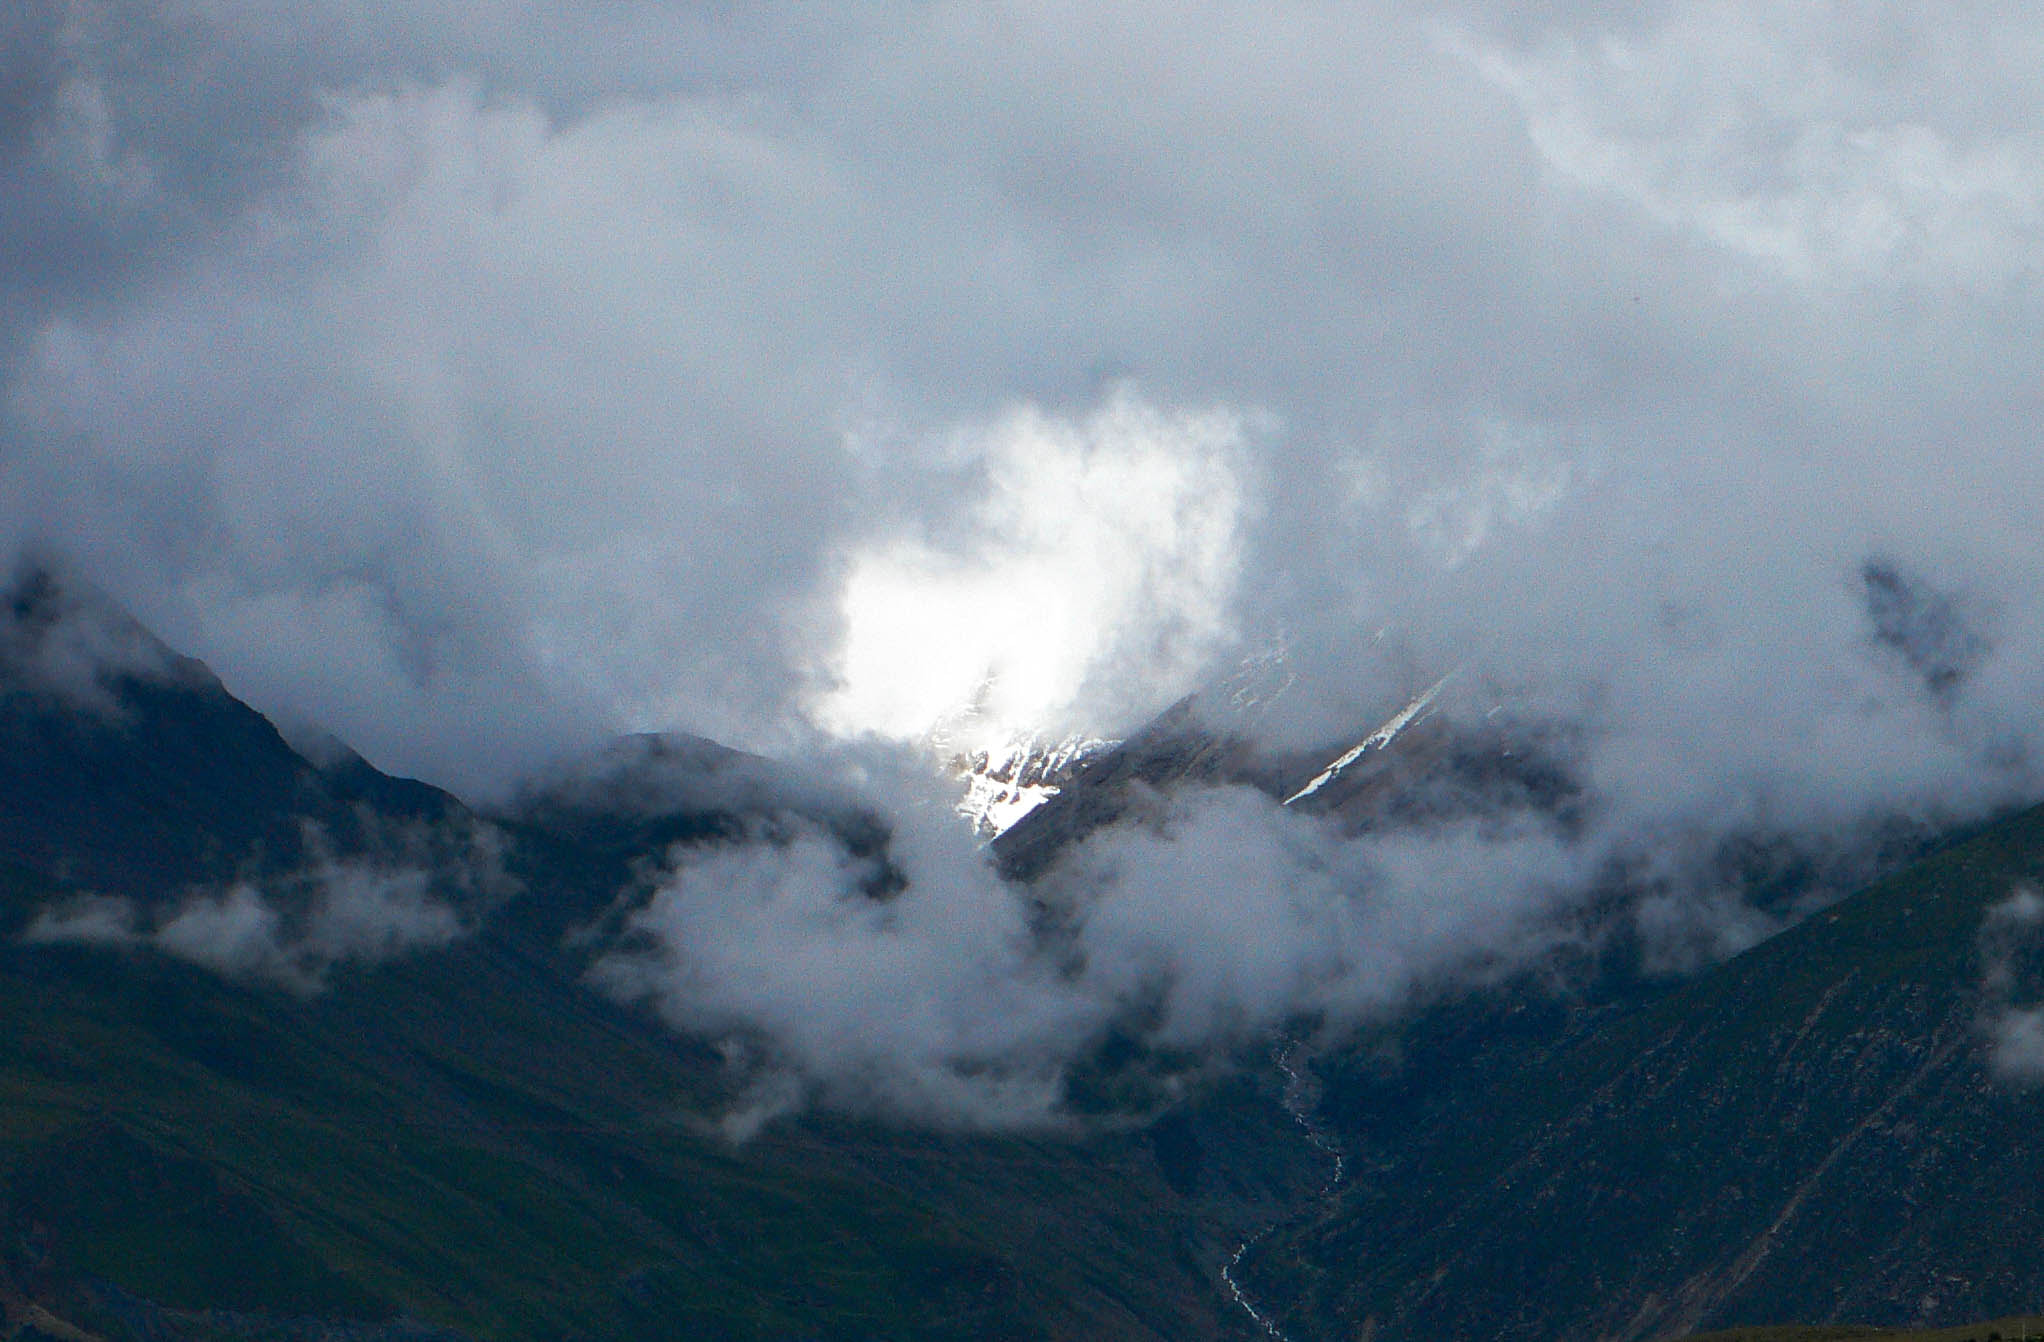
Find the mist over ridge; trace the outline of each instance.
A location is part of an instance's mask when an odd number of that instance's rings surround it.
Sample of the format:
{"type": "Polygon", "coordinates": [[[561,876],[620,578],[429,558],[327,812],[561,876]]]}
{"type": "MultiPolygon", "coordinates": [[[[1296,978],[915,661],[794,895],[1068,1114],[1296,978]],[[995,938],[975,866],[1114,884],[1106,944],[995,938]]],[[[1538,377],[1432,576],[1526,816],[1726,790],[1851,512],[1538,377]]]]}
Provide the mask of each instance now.
{"type": "Polygon", "coordinates": [[[1032,1113],[1072,1054],[1133,1001],[1165,1042],[1230,1038],[1307,1010],[1355,1019],[1441,975],[1539,953],[1615,864],[1649,892],[1635,916],[1673,963],[1727,953],[1773,927],[1712,860],[1724,835],[1789,836],[1846,856],[1875,825],[1958,822],[2036,795],[2044,658],[2037,366],[2044,161],[2032,64],[2044,21],[1905,6],[1820,22],[1753,5],[1564,6],[1538,22],[1459,5],[1090,7],[948,5],[796,20],[762,7],[352,7],[305,44],[284,7],[27,2],[6,21],[0,104],[0,543],[84,574],[279,723],[320,723],[378,764],[486,803],[624,730],[696,733],[839,781],[891,815],[908,888],[887,914],[862,905],[860,861],[809,830],[677,862],[656,882],[604,980],[692,1027],[763,1029],[823,1088],[937,1095],[964,1075],[1015,1083],[1032,1113]],[[1450,669],[1443,721],[1506,720],[1560,742],[1585,802],[1571,832],[1511,813],[1353,834],[1233,784],[1189,790],[1077,850],[1058,880],[1075,915],[1055,956],[1032,940],[1028,901],[951,821],[923,739],[962,704],[985,702],[988,730],[1125,736],[1283,636],[1295,684],[1253,731],[1271,751],[1342,750],[1450,669]],[[813,968],[778,991],[758,957],[806,946],[813,968]],[[794,1010],[818,981],[832,1011],[794,1010]]]}

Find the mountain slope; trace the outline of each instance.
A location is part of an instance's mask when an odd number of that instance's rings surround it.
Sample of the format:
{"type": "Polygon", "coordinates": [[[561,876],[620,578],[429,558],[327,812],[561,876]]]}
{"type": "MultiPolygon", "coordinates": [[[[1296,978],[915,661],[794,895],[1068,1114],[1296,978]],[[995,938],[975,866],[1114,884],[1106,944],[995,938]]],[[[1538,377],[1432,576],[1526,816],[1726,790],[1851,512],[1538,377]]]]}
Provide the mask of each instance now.
{"type": "Polygon", "coordinates": [[[1274,748],[1260,741],[1252,716],[1223,702],[1210,708],[1195,695],[1175,704],[1131,736],[1088,757],[1086,766],[992,841],[991,848],[1005,876],[1027,881],[1045,874],[1063,853],[1096,831],[1154,810],[1158,794],[1184,788],[1247,786],[1303,813],[1332,818],[1346,833],[1480,816],[1535,815],[1563,829],[1576,824],[1580,790],[1551,731],[1503,717],[1464,723],[1430,713],[1440,683],[1399,706],[1377,729],[1313,748],[1274,748]]]}
{"type": "Polygon", "coordinates": [[[1425,1102],[1395,1106],[1385,1064],[1355,1050],[1328,1065],[1328,1113],[1362,1172],[1331,1213],[1263,1245],[1245,1275],[1297,1337],[1667,1337],[1703,1328],[1775,1321],[1931,1324],[2014,1313],[2044,1300],[2044,1255],[2022,1251],[2013,1237],[2034,1220],[2044,1176],[2035,1095],[1990,1072],[1983,1024],[2000,1000],[1982,984],[2005,969],[2004,991],[2035,993],[2034,946],[1994,965],[1982,959],[1982,930],[2019,885],[2044,875],[2044,807],[2006,820],[1648,1002],[1588,1014],[1520,1047],[1479,1053],[1463,1075],[1437,1077],[1425,1102]]]}
{"type": "Polygon", "coordinates": [[[111,1335],[232,1335],[227,1312],[259,1318],[418,1319],[474,1337],[1158,1337],[1227,1335],[1227,1320],[1208,1287],[1185,1201],[1172,1193],[1144,1134],[1091,1142],[921,1136],[848,1120],[802,1120],[736,1148],[688,1121],[720,1097],[716,1059],[618,1011],[511,947],[481,941],[348,977],[314,1001],[233,983],[156,955],[17,945],[0,954],[0,1012],[11,1026],[0,1048],[0,1160],[6,1168],[7,1268],[17,1288],[65,1318],[111,1335]]]}
{"type": "Polygon", "coordinates": [[[458,802],[433,788],[384,776],[345,752],[321,768],[298,754],[266,719],[230,695],[201,663],[176,655],[104,598],[31,570],[0,602],[0,858],[97,891],[159,906],[194,884],[293,869],[320,843],[344,852],[383,847],[405,829],[444,826],[466,814],[458,802]]]}
{"type": "MultiPolygon", "coordinates": [[[[711,774],[731,763],[716,747],[638,743],[621,748],[633,796],[646,800],[647,769],[704,785],[640,806],[559,790],[494,821],[352,758],[315,766],[195,664],[167,661],[156,647],[63,681],[41,674],[37,639],[76,617],[45,590],[14,606],[15,655],[0,671],[0,919],[0,1294],[9,1336],[464,1338],[1229,1338],[1245,1334],[1215,1275],[1229,1238],[1311,1179],[1311,1161],[1289,1143],[1273,1086],[1216,1081],[1158,1123],[1124,1121],[1059,1135],[992,1136],[920,1131],[826,1113],[784,1119],[741,1146],[722,1136],[716,1119],[744,1096],[721,1054],[591,990],[571,935],[670,843],[715,840],[768,801],[711,774]],[[313,936],[323,907],[366,882],[381,894],[354,912],[392,913],[391,888],[460,902],[460,932],[392,951],[348,941],[302,974],[193,954],[167,932],[196,908],[221,924],[229,888],[278,905],[277,938],[313,936]],[[73,921],[66,937],[23,937],[50,915],[115,896],[130,922],[73,921]],[[462,883],[462,864],[490,866],[492,878],[462,883]]],[[[802,802],[856,843],[884,843],[866,819],[825,796],[802,802]]]]}
{"type": "MultiPolygon", "coordinates": [[[[1983,1021],[2044,991],[2044,899],[2026,925],[2011,892],[2044,874],[2044,809],[2014,817],[1680,986],[1656,987],[1588,937],[1575,996],[1516,981],[1443,999],[1318,1057],[1324,1129],[1339,1139],[1352,1177],[1313,1215],[1327,1157],[1303,1137],[1262,1060],[1229,1076],[1112,1034],[1071,1080],[1072,1132],[1028,1137],[921,1131],[843,1115],[787,1116],[737,1145],[717,1125],[746,1096],[747,1075],[717,1050],[589,989],[589,933],[672,847],[821,826],[870,863],[869,898],[896,893],[884,821],[711,742],[636,737],[488,816],[345,755],[315,765],[198,667],[52,588],[27,586],[0,640],[0,1294],[7,1338],[1241,1338],[1258,1335],[1216,1275],[1233,1246],[1277,1221],[1236,1274],[1294,1338],[1671,1337],[1704,1327],[1783,1322],[1930,1323],[2014,1313],[2044,1298],[2044,1258],[2011,1241],[2044,1186],[2034,1098],[1988,1071],[1983,1021]],[[197,955],[188,918],[224,937],[253,909],[267,956],[197,955]],[[361,919],[409,920],[432,934],[392,942],[363,934],[361,919]]],[[[1088,765],[994,846],[1011,875],[1045,871],[1066,847],[1181,785],[1250,785],[1281,801],[1354,756],[1297,803],[1352,833],[1510,807],[1571,824],[1565,745],[1410,714],[1391,749],[1344,744],[1277,757],[1201,725],[1184,705],[1088,765]]]]}

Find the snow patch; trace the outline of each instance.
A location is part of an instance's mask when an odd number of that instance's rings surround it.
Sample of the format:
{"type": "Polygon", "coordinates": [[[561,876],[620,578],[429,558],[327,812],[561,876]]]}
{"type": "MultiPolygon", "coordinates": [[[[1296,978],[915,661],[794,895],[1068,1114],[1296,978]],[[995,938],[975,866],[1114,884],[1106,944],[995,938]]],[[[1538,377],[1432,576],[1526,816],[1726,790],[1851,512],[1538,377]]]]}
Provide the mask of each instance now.
{"type": "Polygon", "coordinates": [[[1027,733],[992,749],[954,755],[950,762],[953,773],[961,779],[965,789],[955,808],[982,840],[991,841],[1062,790],[1063,782],[1089,761],[1113,746],[1113,741],[1077,735],[1054,740],[1027,733]]]}
{"type": "Polygon", "coordinates": [[[1411,724],[1425,715],[1443,688],[1453,679],[1455,672],[1451,671],[1436,682],[1361,742],[1339,757],[1297,792],[1286,798],[1283,804],[1289,806],[1316,793],[1337,778],[1367,752],[1384,748],[1411,724]]]}

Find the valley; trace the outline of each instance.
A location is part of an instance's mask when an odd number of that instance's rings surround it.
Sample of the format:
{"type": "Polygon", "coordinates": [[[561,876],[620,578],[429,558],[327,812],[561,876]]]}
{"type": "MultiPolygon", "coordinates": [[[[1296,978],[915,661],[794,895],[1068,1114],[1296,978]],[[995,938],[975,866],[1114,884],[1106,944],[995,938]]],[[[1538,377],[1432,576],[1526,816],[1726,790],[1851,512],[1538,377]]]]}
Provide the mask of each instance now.
{"type": "MultiPolygon", "coordinates": [[[[723,1037],[694,1034],[592,987],[591,967],[654,854],[718,850],[763,824],[822,829],[860,859],[865,900],[894,898],[887,825],[849,798],[708,743],[646,737],[488,814],[342,755],[315,765],[196,666],[164,654],[105,683],[118,711],[80,706],[18,677],[0,701],[7,848],[0,878],[0,1160],[10,1338],[1248,1338],[1664,1338],[1789,1321],[1938,1326],[2007,1315],[2044,1293],[2044,1260],[2015,1247],[2044,1181],[2027,1084],[1995,1070],[1989,1030],[2035,997],[2043,948],[2016,893],[2044,877],[2044,810],[2025,811],[1965,833],[1734,958],[1684,977],[1646,974],[1619,943],[1448,991],[1344,1033],[1306,1017],[1221,1055],[1110,1031],[1067,1074],[1060,1124],[1002,1133],[762,1095],[762,1073],[723,1037]],[[243,909],[263,916],[208,950],[191,929],[226,929],[243,909]],[[262,891],[259,903],[192,894],[211,880],[262,891]]],[[[1274,761],[1200,729],[1183,708],[1121,745],[1101,748],[992,849],[1024,881],[1173,788],[1238,779],[1311,805],[1356,828],[1409,822],[1411,805],[1568,807],[1567,778],[1530,752],[1487,764],[1480,743],[1405,712],[1400,745],[1330,774],[1322,751],[1274,761]]],[[[55,592],[34,588],[15,607],[31,626],[55,592]]]]}

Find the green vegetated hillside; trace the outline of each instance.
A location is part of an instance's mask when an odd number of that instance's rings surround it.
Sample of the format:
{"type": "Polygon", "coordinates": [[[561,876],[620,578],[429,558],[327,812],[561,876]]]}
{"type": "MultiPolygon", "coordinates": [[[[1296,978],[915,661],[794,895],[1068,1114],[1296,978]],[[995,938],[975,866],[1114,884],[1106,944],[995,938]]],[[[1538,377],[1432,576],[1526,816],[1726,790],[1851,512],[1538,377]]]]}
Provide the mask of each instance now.
{"type": "Polygon", "coordinates": [[[1841,1325],[1738,1328],[1694,1336],[1687,1342],[2036,1342],[2044,1337],[2044,1317],[2031,1315],[1932,1329],[1887,1329],[1841,1325]]]}
{"type": "Polygon", "coordinates": [[[193,664],[111,683],[111,708],[0,683],[0,848],[0,1337],[629,1339],[1240,1338],[1246,1325],[1214,1276],[1232,1241],[1318,1177],[1266,1082],[1215,1080],[1169,1115],[1037,1136],[976,1136],[810,1112],[736,1145],[711,1126],[735,1097],[720,1055],[589,989],[568,934],[611,900],[637,858],[731,830],[735,819],[710,813],[642,816],[594,827],[546,812],[501,824],[492,881],[439,889],[468,918],[471,934],[370,967],[342,960],[315,993],[216,973],[139,945],[29,944],[21,935],[37,915],[89,890],[122,895],[143,910],[175,907],[191,886],[283,873],[319,854],[431,862],[472,842],[476,821],[454,799],[346,759],[314,766],[193,664]]]}
{"type": "MultiPolygon", "coordinates": [[[[1522,1003],[1472,1034],[1448,1011],[1327,1061],[1327,1120],[1348,1143],[1356,1177],[1326,1212],[1265,1242],[1244,1273],[1297,1338],[1665,1338],[1703,1329],[1796,1322],[1927,1327],[2013,1314],[2044,1302],[2044,1253],[2035,1249],[2044,1200],[2044,1112],[2039,1095],[1990,1073],[1982,1021],[1998,1004],[1985,989],[1980,937],[1991,908],[2044,872],[2044,808],[2007,819],[1648,1001],[1594,1011],[1511,1035],[1513,1014],[1541,1015],[1522,1003]]],[[[2031,1002],[2038,986],[2018,945],[2006,989],[2031,1002]]]]}
{"type": "MultiPolygon", "coordinates": [[[[152,954],[11,945],[0,956],[0,1138],[8,1294],[108,1337],[302,1335],[283,1319],[414,1321],[474,1338],[1190,1337],[1228,1335],[1195,1205],[1166,1181],[1147,1132],[1082,1141],[949,1136],[818,1117],[784,1125],[739,1148],[691,1126],[720,1099],[714,1058],[601,1002],[530,951],[489,938],[347,977],[311,1001],[239,984],[152,954]]],[[[1265,1099],[1246,1091],[1211,1096],[1207,1130],[1268,1122],[1265,1099]]],[[[17,874],[5,886],[10,903],[48,892],[17,874]]],[[[1284,1170],[1240,1172],[1250,1196],[1284,1170]]]]}

